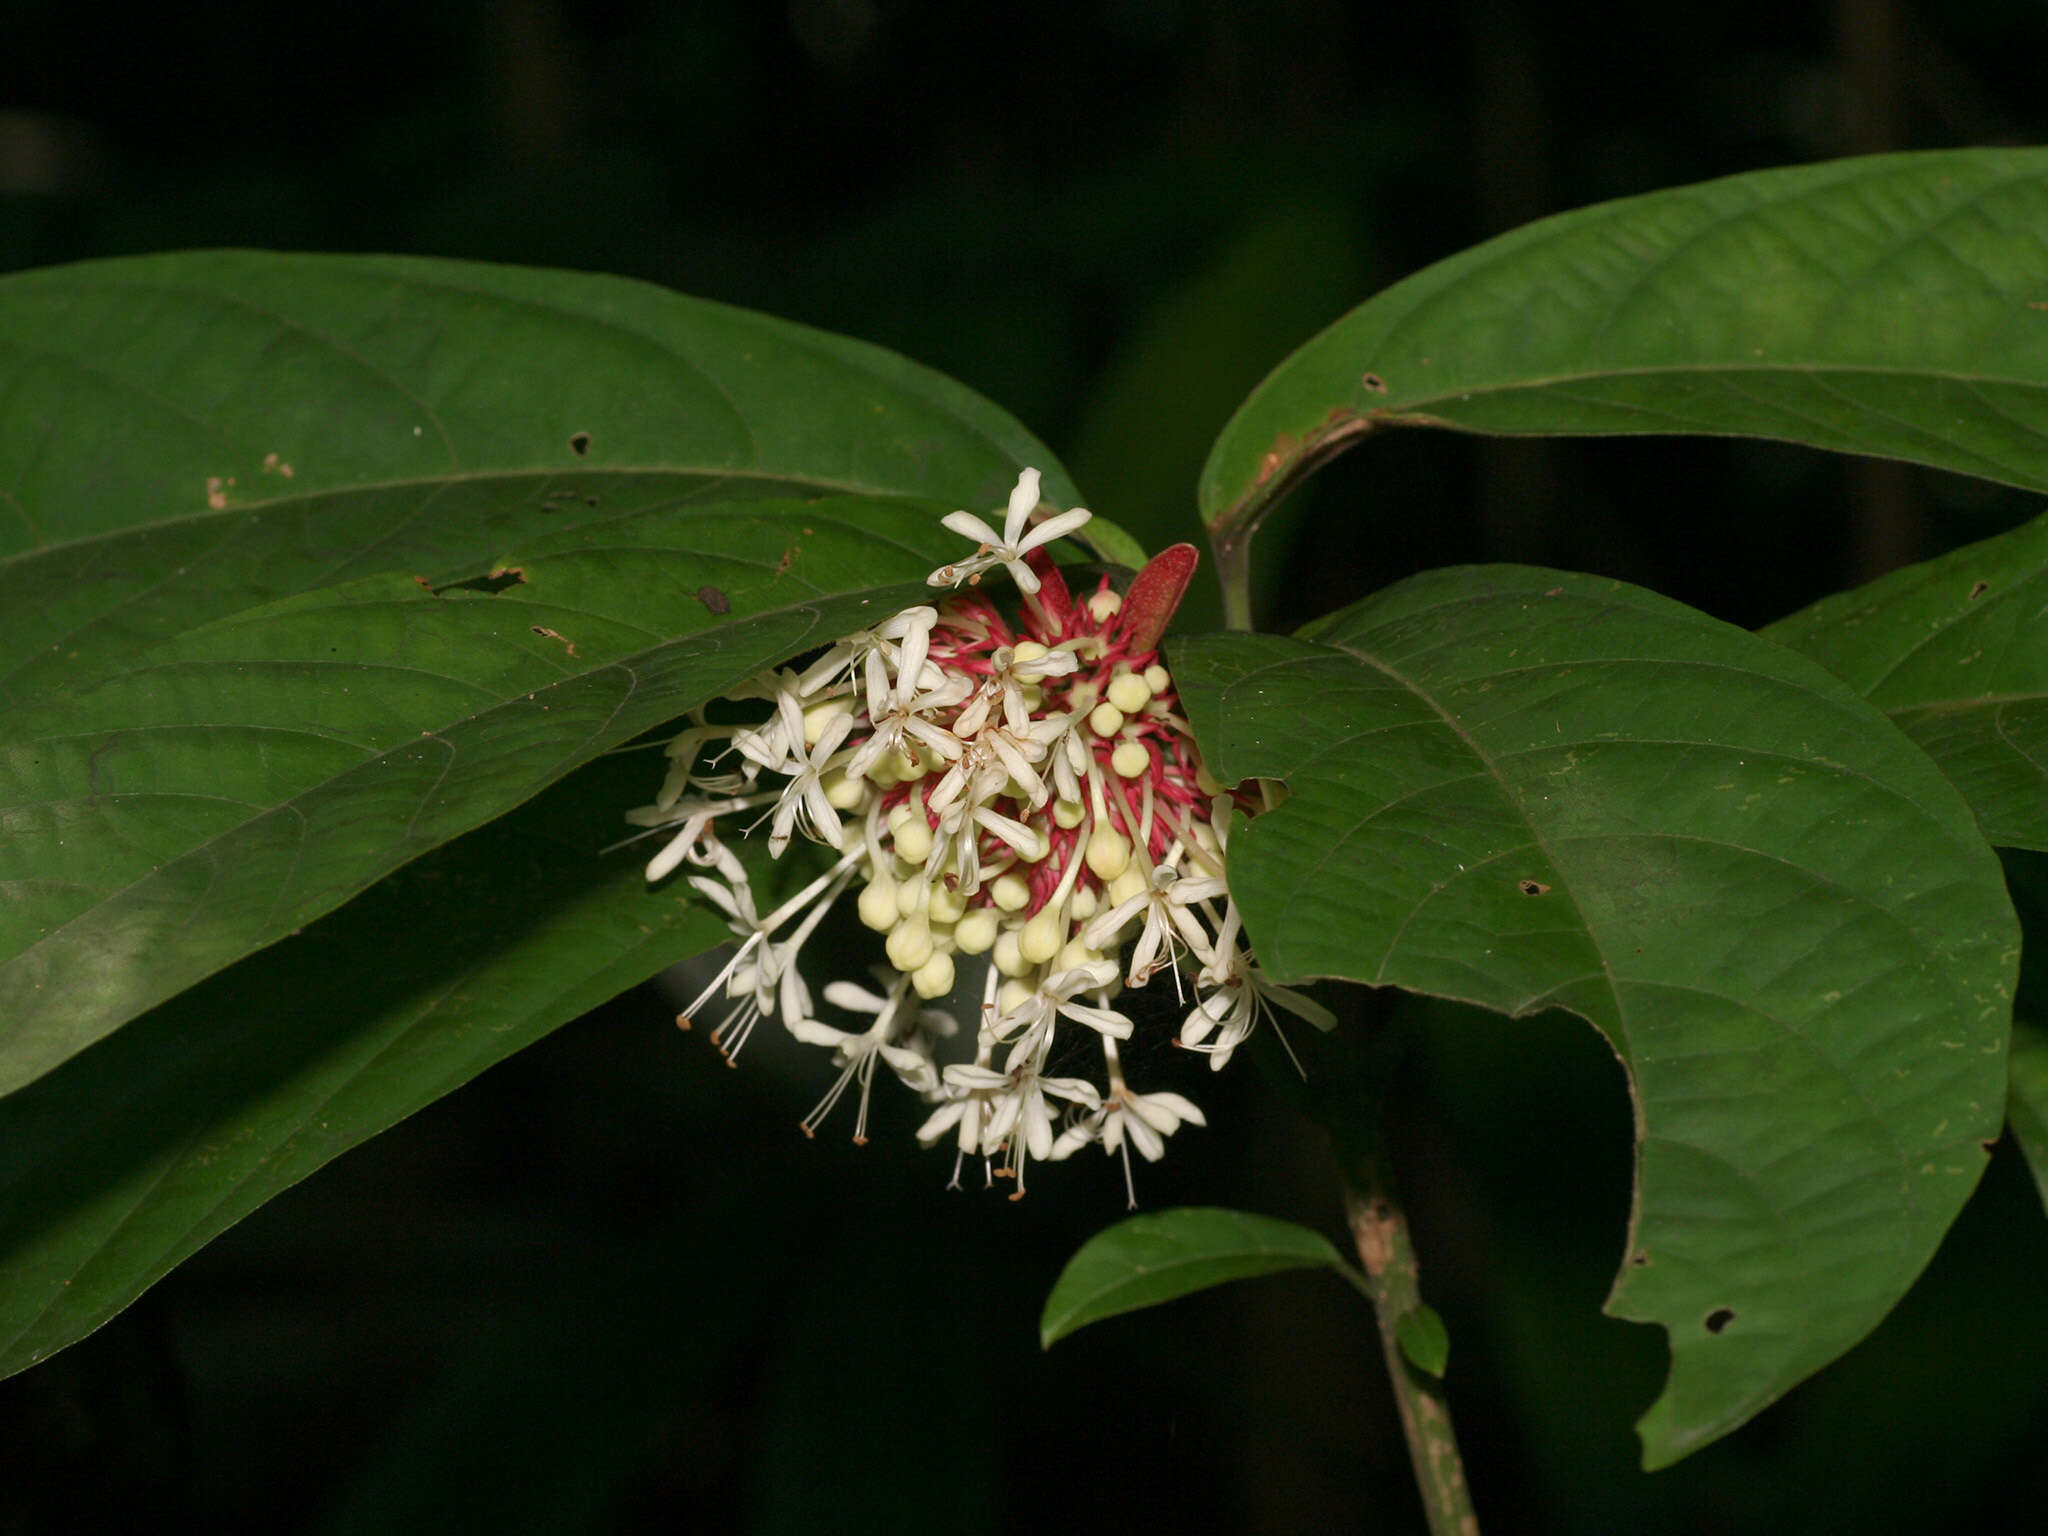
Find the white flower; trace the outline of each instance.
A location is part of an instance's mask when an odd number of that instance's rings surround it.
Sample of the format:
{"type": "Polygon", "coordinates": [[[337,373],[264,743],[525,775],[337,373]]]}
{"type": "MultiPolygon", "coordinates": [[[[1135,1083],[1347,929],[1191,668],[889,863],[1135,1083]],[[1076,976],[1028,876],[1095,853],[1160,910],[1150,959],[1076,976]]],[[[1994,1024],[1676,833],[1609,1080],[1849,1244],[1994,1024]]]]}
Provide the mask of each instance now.
{"type": "Polygon", "coordinates": [[[1112,1079],[1112,1094],[1097,1110],[1080,1118],[1056,1140],[1051,1155],[1053,1160],[1063,1159],[1090,1142],[1099,1141],[1106,1154],[1122,1156],[1129,1208],[1137,1206],[1128,1153],[1129,1146],[1135,1146],[1147,1162],[1157,1162],[1165,1151],[1165,1139],[1183,1124],[1206,1125],[1206,1119],[1197,1106],[1179,1094],[1163,1091],[1146,1095],[1134,1094],[1118,1079],[1112,1079]]]}
{"type": "Polygon", "coordinates": [[[980,549],[976,556],[941,567],[927,578],[931,586],[955,586],[964,581],[977,582],[981,574],[999,564],[1005,567],[1022,592],[1036,593],[1041,583],[1024,559],[1026,554],[1084,525],[1093,515],[1085,509],[1074,509],[1055,515],[1026,532],[1029,518],[1039,502],[1041,478],[1039,470],[1026,467],[1009,497],[1005,527],[1000,535],[980,517],[962,509],[942,519],[946,528],[978,542],[980,549]]]}
{"type": "Polygon", "coordinates": [[[990,1093],[994,1107],[980,1138],[983,1155],[1007,1152],[1010,1162],[1006,1171],[1015,1175],[1018,1185],[1010,1199],[1021,1199],[1025,1192],[1025,1169],[1029,1158],[1050,1159],[1055,1143],[1052,1113],[1046,1101],[1049,1096],[1095,1109],[1100,1107],[1100,1093],[1087,1079],[1044,1076],[1033,1066],[1003,1074],[982,1066],[954,1065],[945,1069],[944,1079],[952,1088],[990,1093]]]}
{"type": "MultiPolygon", "coordinates": [[[[874,1023],[863,1032],[844,1031],[815,1020],[799,1020],[789,1023],[790,1032],[805,1043],[832,1047],[841,1075],[800,1125],[806,1136],[812,1136],[853,1080],[858,1079],[862,1091],[853,1140],[865,1146],[870,1093],[876,1060],[884,1060],[905,1084],[922,1095],[936,1091],[939,1078],[929,1056],[912,1045],[893,1043],[901,1030],[901,1017],[909,995],[910,979],[906,974],[895,982],[886,996],[874,994],[855,984],[841,981],[828,984],[824,992],[828,1001],[849,1011],[874,1014],[874,1023]]],[[[942,1020],[945,1033],[951,1033],[952,1019],[933,1010],[934,1024],[942,1020]]]]}

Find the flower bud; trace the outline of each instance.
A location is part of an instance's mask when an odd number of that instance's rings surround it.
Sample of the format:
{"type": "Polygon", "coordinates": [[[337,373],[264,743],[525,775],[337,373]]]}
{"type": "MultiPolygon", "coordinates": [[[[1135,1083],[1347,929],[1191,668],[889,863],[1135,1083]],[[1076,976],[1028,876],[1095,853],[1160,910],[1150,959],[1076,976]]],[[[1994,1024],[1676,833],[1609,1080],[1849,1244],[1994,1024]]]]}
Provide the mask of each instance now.
{"type": "Polygon", "coordinates": [[[912,988],[920,998],[928,1001],[944,996],[952,990],[955,979],[955,967],[951,956],[944,953],[936,953],[912,973],[912,988]]]}
{"type": "Polygon", "coordinates": [[[1021,956],[1032,965],[1043,965],[1059,952],[1066,933],[1065,913],[1060,907],[1049,904],[1026,923],[1018,941],[1021,956]]]}
{"type": "Polygon", "coordinates": [[[889,960],[899,971],[914,972],[932,957],[934,950],[932,936],[928,925],[921,916],[899,921],[889,934],[885,947],[889,960]]]}
{"type": "Polygon", "coordinates": [[[1106,823],[1098,823],[1088,842],[1085,855],[1087,866],[1100,880],[1113,881],[1124,871],[1130,860],[1131,848],[1130,842],[1106,823]]]}
{"type": "Polygon", "coordinates": [[[1114,677],[1107,688],[1108,702],[1126,715],[1137,714],[1150,702],[1154,691],[1144,677],[1125,671],[1114,677]]]}
{"type": "Polygon", "coordinates": [[[999,930],[999,920],[994,910],[986,907],[973,909],[959,919],[954,928],[955,943],[960,952],[969,955],[977,955],[986,952],[995,944],[999,930]]]}
{"type": "Polygon", "coordinates": [[[900,916],[897,905],[896,883],[885,871],[877,871],[862,891],[857,903],[858,914],[861,922],[872,931],[886,932],[893,928],[900,916]]]}

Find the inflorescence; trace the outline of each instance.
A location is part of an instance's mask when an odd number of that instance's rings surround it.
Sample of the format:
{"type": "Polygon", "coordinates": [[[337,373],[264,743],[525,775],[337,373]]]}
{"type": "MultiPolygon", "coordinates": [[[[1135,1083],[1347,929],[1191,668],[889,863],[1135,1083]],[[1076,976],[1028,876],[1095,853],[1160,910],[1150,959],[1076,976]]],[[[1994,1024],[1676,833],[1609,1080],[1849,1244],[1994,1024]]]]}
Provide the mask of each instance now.
{"type": "Polygon", "coordinates": [[[768,703],[765,721],[718,725],[699,709],[668,747],[671,768],[655,804],[628,813],[634,824],[674,832],[646,870],[654,882],[687,865],[689,882],[726,917],[739,945],[681,1024],[724,994],[731,1007],[710,1038],[732,1063],[761,1019],[777,1016],[798,1040],[832,1050],[839,1076],[801,1126],[809,1136],[857,1082],[856,1142],[865,1142],[869,1097],[878,1062],[935,1107],[916,1135],[926,1146],[953,1137],[956,1187],[964,1159],[979,1155],[990,1177],[1014,1177],[1019,1198],[1030,1159],[1060,1159],[1093,1142],[1122,1157],[1129,1190],[1129,1148],[1154,1161],[1180,1125],[1206,1123],[1196,1105],[1174,1091],[1134,1092],[1118,1051],[1138,1026],[1115,1005],[1121,992],[1169,975],[1185,1008],[1175,1041],[1221,1068],[1274,1003],[1322,1022],[1321,1007],[1258,974],[1224,872],[1231,822],[1258,801],[1226,792],[1203,768],[1158,641],[1195,563],[1189,546],[1166,551],[1119,594],[1105,577],[1085,598],[1072,593],[1046,548],[1090,519],[1082,508],[1037,520],[1040,474],[1022,472],[1001,532],[964,510],[944,523],[977,542],[975,555],[932,572],[929,584],[957,590],[839,640],[803,667],[758,676],[728,697],[768,703]],[[798,954],[840,898],[852,890],[860,923],[885,937],[876,990],[843,979],[824,986],[823,1001],[866,1022],[847,1029],[820,1020],[798,954]],[[745,867],[715,831],[721,817],[749,816],[768,825],[767,851],[778,859],[796,835],[837,850],[829,869],[763,913],[745,867]],[[940,1067],[934,1045],[958,1032],[955,1018],[934,1006],[977,969],[981,1003],[972,1059],[940,1067]],[[1081,1030],[1098,1039],[1106,1082],[1048,1074],[1056,1043],[1081,1030]],[[981,587],[984,575],[1004,568],[1021,595],[1013,618],[981,587]]]}

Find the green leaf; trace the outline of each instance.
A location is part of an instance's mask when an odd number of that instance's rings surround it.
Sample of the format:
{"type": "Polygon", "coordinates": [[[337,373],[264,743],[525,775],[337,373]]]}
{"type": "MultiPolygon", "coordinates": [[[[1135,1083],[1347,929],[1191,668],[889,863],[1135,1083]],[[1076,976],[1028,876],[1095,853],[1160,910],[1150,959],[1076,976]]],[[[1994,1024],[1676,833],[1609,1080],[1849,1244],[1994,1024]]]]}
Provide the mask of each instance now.
{"type": "Polygon", "coordinates": [[[1973,807],[1988,839],[1999,846],[2048,851],[2048,630],[2040,616],[2048,607],[2048,516],[2020,528],[1888,575],[1854,591],[1835,594],[1766,628],[1762,633],[1813,658],[1886,713],[1942,767],[1973,807]]]}
{"type": "Polygon", "coordinates": [[[1578,210],[1516,230],[1422,271],[1358,307],[1279,364],[1224,428],[1203,471],[1200,501],[1206,519],[1241,523],[1317,465],[1377,427],[1413,424],[1501,434],[1695,433],[1755,436],[1922,463],[2034,489],[2048,489],[2048,279],[2043,278],[2042,231],[2048,228],[2048,150],[1986,149],[1876,157],[1743,175],[1578,210]]]}
{"type": "Polygon", "coordinates": [[[619,807],[659,776],[659,757],[639,753],[594,766],[508,817],[432,853],[331,916],[164,1005],[0,1103],[0,1376],[23,1369],[90,1332],[228,1226],[325,1163],[590,1008],[724,936],[722,924],[672,891],[649,895],[634,855],[598,860],[593,849],[619,831],[619,807]]]}
{"type": "Polygon", "coordinates": [[[1049,1295],[1039,1324],[1042,1348],[1091,1323],[1121,1313],[1161,1304],[1229,1281],[1295,1269],[1325,1267],[1342,1272],[1347,1268],[1332,1245],[1321,1235],[1290,1222],[1228,1209],[1189,1207],[1131,1217],[1091,1238],[1067,1263],[1049,1295]]]}
{"type": "Polygon", "coordinates": [[[1595,1023],[1623,1060],[1638,1116],[1636,1211],[1609,1312],[1666,1327],[1674,1361],[1668,1386],[1640,1425],[1648,1465],[1665,1465],[1725,1433],[1861,1339],[1909,1287],[1975,1183],[2002,1117],[2004,1054],[2018,955],[2018,932],[1997,861],[1953,787],[1882,715],[1804,657],[1622,582],[1518,567],[1436,571],[1397,585],[1292,637],[1209,636],[1176,646],[1172,666],[1206,757],[1220,779],[1282,778],[1287,800],[1232,833],[1231,884],[1264,969],[1278,982],[1335,976],[1463,1000],[1519,1017],[1562,1007],[1595,1023]]]}
{"type": "Polygon", "coordinates": [[[2032,1172],[2044,1204],[2048,1206],[2048,1028],[2028,1019],[2015,1019],[2010,1051],[2007,1118],[2011,1131],[2032,1172]]]}
{"type": "Polygon", "coordinates": [[[1395,1324],[1396,1340],[1405,1358],[1417,1369],[1432,1377],[1442,1379],[1447,1368],[1450,1343],[1447,1330],[1441,1316],[1425,1303],[1420,1303],[1401,1316],[1395,1324]]]}
{"type": "Polygon", "coordinates": [[[780,659],[899,604],[959,545],[936,521],[951,506],[999,507],[1023,462],[1047,470],[1047,496],[1073,499],[1058,465],[1019,426],[960,387],[874,348],[617,279],[440,262],[205,253],[53,269],[0,279],[0,551],[0,707],[0,1093],[22,1085],[155,1003],[330,910],[404,862],[503,812],[594,755],[780,659]]]}

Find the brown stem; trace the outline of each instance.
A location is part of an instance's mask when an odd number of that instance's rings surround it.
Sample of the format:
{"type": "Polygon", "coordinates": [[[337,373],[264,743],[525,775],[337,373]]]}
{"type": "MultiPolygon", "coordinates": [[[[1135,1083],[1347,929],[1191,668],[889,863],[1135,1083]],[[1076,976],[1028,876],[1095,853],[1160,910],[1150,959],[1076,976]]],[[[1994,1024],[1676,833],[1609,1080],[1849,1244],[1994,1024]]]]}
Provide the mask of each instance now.
{"type": "Polygon", "coordinates": [[[1384,1169],[1375,1162],[1356,1171],[1362,1190],[1348,1180],[1345,1192],[1347,1219],[1365,1275],[1365,1291],[1373,1303],[1386,1362],[1432,1536],[1478,1536],[1479,1529],[1449,1413],[1443,1382],[1410,1364],[1397,1339],[1398,1321],[1420,1305],[1418,1263],[1403,1213],[1393,1197],[1384,1169]]]}

